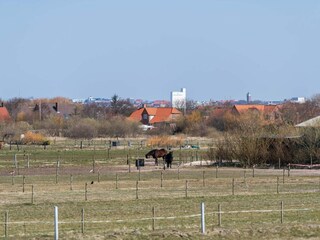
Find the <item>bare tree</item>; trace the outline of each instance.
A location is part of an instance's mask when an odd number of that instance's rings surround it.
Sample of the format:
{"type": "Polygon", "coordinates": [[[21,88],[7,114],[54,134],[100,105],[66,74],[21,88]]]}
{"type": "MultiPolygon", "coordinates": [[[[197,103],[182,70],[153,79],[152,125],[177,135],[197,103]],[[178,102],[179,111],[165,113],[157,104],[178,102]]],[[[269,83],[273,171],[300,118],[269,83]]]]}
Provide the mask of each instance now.
{"type": "Polygon", "coordinates": [[[5,101],[5,105],[10,115],[14,122],[15,120],[16,122],[18,115],[25,106],[29,106],[27,105],[30,104],[31,101],[27,99],[21,98],[15,98],[11,99],[6,102],[5,101]]]}
{"type": "Polygon", "coordinates": [[[135,122],[127,120],[125,117],[119,116],[114,116],[116,117],[112,117],[109,119],[104,121],[100,121],[99,124],[98,130],[99,136],[120,137],[134,136],[138,134],[140,130],[138,126],[139,124],[135,122]]]}
{"type": "Polygon", "coordinates": [[[118,115],[129,116],[134,110],[134,108],[132,104],[129,99],[120,99],[118,95],[114,94],[111,99],[111,111],[113,115],[118,115]]]}
{"type": "Polygon", "coordinates": [[[84,104],[83,108],[81,112],[81,117],[86,118],[100,119],[100,120],[108,118],[107,117],[108,107],[104,105],[97,103],[90,103],[88,104],[84,104]]]}
{"type": "Polygon", "coordinates": [[[76,119],[69,120],[67,123],[67,128],[65,131],[65,136],[72,138],[93,139],[91,138],[97,137],[97,125],[98,127],[96,120],[87,118],[85,119],[80,119],[74,118],[76,119]]]}

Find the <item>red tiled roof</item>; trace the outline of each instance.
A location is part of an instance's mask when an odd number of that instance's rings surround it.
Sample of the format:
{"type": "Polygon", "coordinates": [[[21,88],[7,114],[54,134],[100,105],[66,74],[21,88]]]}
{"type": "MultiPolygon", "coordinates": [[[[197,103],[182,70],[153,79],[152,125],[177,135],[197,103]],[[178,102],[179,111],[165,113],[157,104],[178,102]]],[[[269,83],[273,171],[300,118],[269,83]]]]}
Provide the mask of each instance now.
{"type": "Polygon", "coordinates": [[[142,116],[142,111],[143,113],[144,108],[141,108],[137,110],[132,113],[129,117],[129,119],[133,120],[140,121],[142,116]]]}
{"type": "Polygon", "coordinates": [[[172,108],[158,108],[156,112],[155,117],[151,119],[150,123],[164,122],[169,120],[171,119],[169,119],[172,113],[172,108]]]}
{"type": "Polygon", "coordinates": [[[223,107],[216,107],[218,108],[214,108],[211,114],[212,117],[220,117],[224,116],[225,113],[229,110],[231,109],[223,107]]]}
{"type": "Polygon", "coordinates": [[[234,107],[240,114],[248,111],[249,110],[258,110],[259,112],[266,113],[270,113],[274,111],[277,107],[277,105],[256,105],[250,104],[252,105],[247,104],[249,105],[234,105],[234,107]]]}
{"type": "Polygon", "coordinates": [[[130,115],[129,119],[139,121],[143,120],[142,119],[142,115],[143,111],[146,111],[149,116],[153,116],[149,123],[153,124],[154,123],[164,122],[169,121],[173,119],[173,116],[171,115],[178,115],[182,114],[180,111],[175,108],[162,108],[144,107],[146,108],[141,108],[135,111],[130,115]]]}
{"type": "Polygon", "coordinates": [[[0,121],[6,121],[10,120],[10,116],[8,111],[6,107],[0,107],[0,121]]]}
{"type": "Polygon", "coordinates": [[[148,114],[153,116],[156,115],[157,111],[158,108],[148,107],[145,108],[148,114]]]}

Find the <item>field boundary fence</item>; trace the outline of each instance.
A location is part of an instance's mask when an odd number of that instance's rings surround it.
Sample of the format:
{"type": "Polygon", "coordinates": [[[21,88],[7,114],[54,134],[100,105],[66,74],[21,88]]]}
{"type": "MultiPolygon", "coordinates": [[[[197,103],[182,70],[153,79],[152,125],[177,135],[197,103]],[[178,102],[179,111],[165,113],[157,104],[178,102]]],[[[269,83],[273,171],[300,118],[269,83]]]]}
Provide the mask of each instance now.
{"type": "Polygon", "coordinates": [[[101,175],[82,176],[70,175],[66,175],[62,178],[58,180],[59,175],[52,175],[49,180],[47,176],[43,177],[45,181],[40,177],[25,176],[7,177],[4,182],[0,186],[0,194],[4,202],[29,203],[31,198],[32,203],[40,203],[46,196],[51,196],[51,201],[58,201],[58,202],[72,198],[80,201],[84,200],[119,200],[124,193],[127,199],[140,199],[169,198],[208,197],[219,196],[242,195],[280,194],[301,193],[311,193],[320,192],[320,177],[287,177],[284,181],[280,181],[280,177],[257,177],[248,179],[240,178],[205,178],[208,174],[200,172],[193,178],[179,179],[171,175],[169,180],[165,174],[161,174],[156,178],[152,172],[152,178],[148,178],[138,173],[130,173],[115,174],[106,179],[101,175]],[[17,197],[18,192],[23,193],[17,197]]]}
{"type": "MultiPolygon", "coordinates": [[[[63,220],[59,221],[54,218],[51,219],[55,221],[48,220],[36,221],[33,220],[19,221],[10,220],[9,212],[7,210],[5,213],[4,221],[0,223],[4,226],[2,235],[5,237],[14,236],[15,234],[29,236],[34,233],[28,233],[25,226],[38,225],[46,225],[45,230],[43,231],[37,231],[37,235],[46,234],[54,234],[56,226],[55,219],[61,228],[62,232],[69,231],[85,233],[87,231],[95,229],[94,225],[97,224],[139,223],[148,221],[148,223],[143,225],[145,230],[152,231],[156,229],[165,230],[157,221],[166,220],[192,219],[197,218],[194,222],[194,226],[200,230],[206,227],[201,225],[204,224],[204,219],[206,219],[211,230],[216,227],[220,227],[224,225],[224,219],[236,214],[238,217],[240,225],[242,217],[238,214],[256,214],[275,213],[279,215],[272,217],[272,223],[276,224],[285,222],[289,223],[298,220],[291,218],[288,222],[285,217],[288,212],[308,212],[319,211],[318,209],[312,208],[289,208],[285,209],[283,200],[276,207],[276,209],[257,209],[235,210],[221,210],[221,204],[218,204],[217,211],[211,211],[205,212],[204,209],[200,209],[200,213],[196,213],[192,214],[175,216],[155,216],[154,206],[152,210],[146,214],[150,214],[152,211],[152,217],[146,217],[127,219],[116,219],[104,220],[86,219],[84,213],[84,208],[81,209],[81,219],[77,221],[75,220],[63,220]],[[11,227],[19,231],[19,225],[24,227],[23,233],[12,233],[11,227]],[[63,225],[68,225],[69,227],[64,228],[63,225]]],[[[251,216],[251,222],[256,222],[255,218],[251,216]]],[[[57,214],[54,210],[53,215],[57,214]]]]}

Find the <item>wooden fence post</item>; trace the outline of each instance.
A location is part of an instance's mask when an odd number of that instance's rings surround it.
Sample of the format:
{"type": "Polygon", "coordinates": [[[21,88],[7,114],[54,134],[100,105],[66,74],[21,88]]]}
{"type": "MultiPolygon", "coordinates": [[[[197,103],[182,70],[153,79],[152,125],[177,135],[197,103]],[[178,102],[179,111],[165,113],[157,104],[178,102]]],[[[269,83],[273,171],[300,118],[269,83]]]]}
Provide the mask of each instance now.
{"type": "Polygon", "coordinates": [[[32,193],[31,200],[31,204],[34,204],[34,185],[32,185],[32,193]]]}
{"type": "Polygon", "coordinates": [[[25,175],[23,175],[23,192],[25,192],[25,175]]]}
{"type": "Polygon", "coordinates": [[[187,199],[188,195],[188,180],[186,180],[185,187],[185,196],[187,199]]]}
{"type": "Polygon", "coordinates": [[[56,181],[56,185],[58,182],[58,176],[59,164],[59,160],[57,160],[56,165],[56,179],[55,177],[56,181]]]}
{"type": "Polygon", "coordinates": [[[218,178],[218,164],[216,167],[216,178],[218,178]]]}
{"type": "Polygon", "coordinates": [[[244,171],[244,184],[246,184],[246,168],[244,171]]]}
{"type": "Polygon", "coordinates": [[[82,208],[81,213],[81,231],[82,235],[84,232],[85,223],[84,212],[84,208],[82,208]]]}
{"type": "Polygon", "coordinates": [[[234,195],[235,191],[235,181],[233,177],[232,182],[232,195],[234,195]]]}
{"type": "Polygon", "coordinates": [[[202,176],[203,180],[203,187],[205,187],[205,171],[203,171],[203,178],[202,176]]]}
{"type": "Polygon", "coordinates": [[[277,194],[279,194],[279,177],[277,177],[277,194]]]}
{"type": "Polygon", "coordinates": [[[100,183],[100,171],[98,171],[98,183],[100,183]]]}
{"type": "Polygon", "coordinates": [[[116,189],[118,189],[118,173],[116,173],[116,189]]]}
{"type": "Polygon", "coordinates": [[[163,171],[161,171],[161,189],[163,186],[163,171]]]}
{"type": "Polygon", "coordinates": [[[138,170],[138,180],[141,181],[141,168],[138,162],[139,167],[138,165],[139,172],[138,170]]]}
{"type": "Polygon", "coordinates": [[[139,199],[138,194],[138,183],[140,182],[136,181],[136,199],[139,199]]]}
{"type": "Polygon", "coordinates": [[[87,201],[87,185],[88,185],[86,181],[85,186],[85,201],[87,201]]]}
{"type": "Polygon", "coordinates": [[[73,176],[71,173],[70,178],[70,189],[72,192],[73,188],[73,176]]]}
{"type": "Polygon", "coordinates": [[[255,169],[253,165],[252,170],[252,176],[254,179],[255,175],[255,169]]]}
{"type": "Polygon", "coordinates": [[[5,238],[7,239],[9,234],[8,231],[8,227],[9,213],[7,210],[5,213],[5,225],[4,223],[5,227],[5,238]]]}
{"type": "MultiPolygon", "coordinates": [[[[17,158],[17,154],[14,154],[14,165],[17,170],[18,166],[17,161],[18,163],[17,158]]],[[[10,148],[10,150],[11,150],[11,149],[10,148]]]]}
{"type": "Polygon", "coordinates": [[[153,205],[152,212],[152,229],[154,232],[155,228],[155,208],[153,205]]]}
{"type": "Polygon", "coordinates": [[[20,166],[18,161],[17,164],[17,174],[20,175],[20,166]]]}
{"type": "Polygon", "coordinates": [[[220,228],[222,221],[221,222],[222,219],[221,216],[222,218],[221,214],[222,216],[221,209],[221,204],[218,204],[218,225],[220,228]]]}
{"type": "Polygon", "coordinates": [[[131,173],[131,162],[129,158],[129,161],[128,172],[131,173]]]}
{"type": "Polygon", "coordinates": [[[281,201],[281,223],[285,222],[284,221],[284,208],[283,201],[281,201]]]}
{"type": "Polygon", "coordinates": [[[283,168],[283,185],[285,182],[285,168],[283,168]]]}
{"type": "Polygon", "coordinates": [[[95,173],[95,154],[93,154],[92,161],[92,172],[95,173]]]}

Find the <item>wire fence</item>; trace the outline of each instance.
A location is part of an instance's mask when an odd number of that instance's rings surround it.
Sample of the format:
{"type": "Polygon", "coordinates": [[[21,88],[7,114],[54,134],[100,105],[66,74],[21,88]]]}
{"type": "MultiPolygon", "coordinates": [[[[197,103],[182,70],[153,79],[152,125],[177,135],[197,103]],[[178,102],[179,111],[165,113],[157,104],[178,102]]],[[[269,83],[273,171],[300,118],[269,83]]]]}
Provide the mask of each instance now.
{"type": "Polygon", "coordinates": [[[31,203],[40,203],[44,201],[59,202],[71,199],[78,201],[88,201],[134,199],[180,198],[195,197],[203,197],[243,195],[279,194],[292,193],[309,193],[320,192],[320,178],[316,176],[304,176],[278,177],[280,176],[241,178],[215,178],[212,172],[199,171],[197,172],[188,172],[180,173],[179,179],[174,172],[166,173],[161,172],[139,173],[127,173],[103,175],[98,178],[96,175],[63,176],[59,176],[59,180],[54,176],[22,176],[2,177],[3,182],[0,186],[1,203],[14,203],[18,204],[31,203]]]}
{"type": "MultiPolygon", "coordinates": [[[[176,230],[187,231],[191,229],[195,231],[200,231],[200,221],[201,213],[194,212],[193,214],[184,215],[164,216],[159,212],[152,211],[153,215],[149,217],[114,219],[95,219],[91,217],[85,217],[85,209],[79,209],[79,220],[71,219],[67,220],[62,218],[58,222],[61,234],[74,233],[85,233],[99,230],[102,232],[111,227],[130,229],[137,229],[149,231],[156,230],[169,230],[173,228],[176,230]],[[165,226],[162,221],[166,222],[165,226]]],[[[217,206],[218,211],[212,211],[212,209],[207,209],[204,216],[207,223],[208,231],[221,226],[233,224],[235,226],[243,224],[262,222],[260,224],[270,223],[274,224],[296,222],[302,217],[298,214],[304,214],[312,221],[311,213],[316,214],[320,212],[317,208],[285,208],[284,202],[280,202],[271,209],[257,209],[235,210],[221,210],[221,204],[217,206]],[[271,218],[268,214],[272,214],[271,218]]],[[[1,224],[4,226],[2,236],[7,237],[18,236],[31,237],[40,236],[52,236],[54,232],[53,210],[51,218],[39,221],[26,220],[24,221],[15,221],[6,211],[4,220],[1,224]]],[[[151,208],[149,212],[144,209],[144,215],[151,215],[151,208]]],[[[62,210],[59,214],[63,215],[62,210]]]]}
{"type": "MultiPolygon", "coordinates": [[[[207,203],[207,209],[206,216],[209,229],[219,226],[242,226],[246,224],[261,223],[279,224],[285,222],[320,223],[319,212],[320,175],[317,171],[313,175],[305,174],[298,170],[290,170],[243,169],[237,168],[230,170],[216,167],[204,168],[197,166],[190,170],[182,165],[175,165],[173,169],[163,171],[161,167],[153,167],[136,168],[134,164],[128,162],[126,157],[119,159],[124,164],[116,169],[105,161],[107,155],[93,155],[91,151],[83,158],[87,159],[80,172],[70,172],[68,165],[78,157],[65,153],[64,157],[54,156],[48,158],[42,153],[36,156],[16,155],[18,164],[11,175],[1,176],[0,193],[0,204],[14,210],[7,212],[0,235],[12,237],[19,236],[46,238],[53,238],[52,204],[56,204],[73,208],[73,213],[66,209],[61,209],[60,229],[62,234],[103,232],[107,229],[123,231],[138,229],[144,231],[177,229],[183,231],[199,231],[200,217],[198,205],[194,208],[193,204],[201,199],[218,199],[217,201],[207,203]],[[279,201],[280,197],[286,199],[286,195],[295,197],[285,202],[283,209],[279,201]],[[81,209],[77,205],[85,206],[85,218],[81,220],[81,209]],[[20,213],[14,206],[22,207],[26,213],[20,213]],[[243,199],[249,200],[238,204],[231,201],[243,199]],[[87,169],[87,173],[83,173],[83,168],[87,169]],[[225,199],[220,203],[216,202],[220,199],[225,199]],[[301,201],[302,195],[304,199],[303,205],[301,201]],[[154,216],[152,207],[156,209],[154,216]],[[122,207],[123,203],[130,205],[122,207]],[[110,205],[104,208],[102,204],[110,205]],[[263,203],[262,198],[268,199],[263,203]]],[[[0,156],[0,161],[9,162],[14,166],[15,155],[0,156]]],[[[201,157],[195,154],[190,161],[201,157]]]]}

